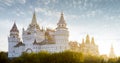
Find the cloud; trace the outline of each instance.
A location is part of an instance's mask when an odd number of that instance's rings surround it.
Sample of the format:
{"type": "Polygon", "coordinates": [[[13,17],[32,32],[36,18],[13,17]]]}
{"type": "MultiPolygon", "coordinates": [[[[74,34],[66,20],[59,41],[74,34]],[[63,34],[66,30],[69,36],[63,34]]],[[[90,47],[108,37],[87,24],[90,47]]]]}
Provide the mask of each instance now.
{"type": "Polygon", "coordinates": [[[35,8],[35,11],[38,12],[45,12],[47,10],[44,8],[35,8]]]}
{"type": "Polygon", "coordinates": [[[55,11],[44,8],[37,7],[39,8],[35,8],[36,13],[37,12],[44,13],[44,15],[49,16],[58,17],[60,13],[60,12],[55,11]]]}
{"type": "MultiPolygon", "coordinates": [[[[26,13],[21,10],[20,8],[16,8],[16,10],[11,12],[12,13],[16,15],[17,16],[25,15],[26,13]]],[[[20,18],[21,18],[21,17],[20,16],[20,18]]]]}
{"type": "Polygon", "coordinates": [[[15,11],[16,16],[20,16],[25,14],[25,13],[21,11],[17,11],[16,13],[15,11]]]}
{"type": "Polygon", "coordinates": [[[8,6],[11,6],[14,1],[15,0],[0,0],[0,1],[8,6]]]}
{"type": "Polygon", "coordinates": [[[58,1],[56,0],[50,0],[54,3],[58,1]]]}
{"type": "Polygon", "coordinates": [[[5,9],[5,8],[1,6],[0,9],[1,11],[5,9]]]}
{"type": "Polygon", "coordinates": [[[59,1],[57,0],[37,0],[37,4],[41,4],[42,2],[42,4],[47,6],[49,4],[53,4],[59,1]]]}
{"type": "Polygon", "coordinates": [[[50,0],[48,0],[43,3],[46,5],[48,5],[50,2],[50,0]]]}
{"type": "Polygon", "coordinates": [[[24,4],[26,3],[26,0],[18,0],[19,3],[24,4]]]}
{"type": "Polygon", "coordinates": [[[18,3],[25,4],[26,2],[26,0],[0,0],[1,3],[3,3],[8,6],[12,6],[13,4],[18,3]]]}

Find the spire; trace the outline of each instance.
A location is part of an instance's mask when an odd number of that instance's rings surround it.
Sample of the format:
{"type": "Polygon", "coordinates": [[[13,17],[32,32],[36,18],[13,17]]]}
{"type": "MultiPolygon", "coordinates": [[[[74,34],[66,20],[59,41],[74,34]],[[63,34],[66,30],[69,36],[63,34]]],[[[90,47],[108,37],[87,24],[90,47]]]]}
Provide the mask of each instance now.
{"type": "Polygon", "coordinates": [[[109,58],[115,58],[115,55],[113,45],[111,45],[110,54],[109,53],[109,58]]]}
{"type": "Polygon", "coordinates": [[[14,23],[11,30],[9,31],[12,32],[19,32],[18,28],[17,27],[15,21],[14,23]]]}
{"type": "Polygon", "coordinates": [[[91,42],[91,44],[95,44],[94,39],[94,37],[92,37],[91,42]]]}
{"type": "Polygon", "coordinates": [[[68,29],[66,27],[66,23],[64,19],[63,13],[62,11],[61,16],[59,22],[57,24],[57,28],[61,28],[68,29]]]}
{"type": "Polygon", "coordinates": [[[35,11],[34,11],[31,24],[34,25],[38,24],[37,23],[35,11]]]}
{"type": "Polygon", "coordinates": [[[86,43],[90,43],[89,35],[87,33],[86,39],[86,43]]]}
{"type": "Polygon", "coordinates": [[[61,12],[61,16],[59,21],[58,24],[66,24],[65,20],[64,19],[63,12],[61,12]]]}

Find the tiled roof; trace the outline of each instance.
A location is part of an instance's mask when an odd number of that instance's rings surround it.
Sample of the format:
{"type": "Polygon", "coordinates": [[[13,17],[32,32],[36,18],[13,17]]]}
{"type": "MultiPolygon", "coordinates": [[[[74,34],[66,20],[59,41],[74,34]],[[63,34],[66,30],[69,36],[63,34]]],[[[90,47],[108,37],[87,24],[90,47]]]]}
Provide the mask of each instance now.
{"type": "Polygon", "coordinates": [[[11,30],[9,31],[12,32],[19,32],[17,27],[16,24],[15,22],[11,30]]]}
{"type": "Polygon", "coordinates": [[[14,46],[14,47],[25,46],[25,44],[21,42],[19,42],[19,43],[14,46]]]}

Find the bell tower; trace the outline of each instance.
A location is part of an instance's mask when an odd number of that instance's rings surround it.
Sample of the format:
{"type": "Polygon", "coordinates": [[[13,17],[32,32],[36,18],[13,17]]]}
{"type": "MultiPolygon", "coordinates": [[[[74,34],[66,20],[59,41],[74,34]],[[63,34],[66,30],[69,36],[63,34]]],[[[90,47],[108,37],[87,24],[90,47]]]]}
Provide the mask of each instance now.
{"type": "Polygon", "coordinates": [[[58,24],[57,22],[57,27],[55,33],[55,39],[56,45],[57,43],[60,47],[60,48],[59,52],[65,49],[68,49],[68,45],[69,39],[68,41],[69,37],[69,32],[67,26],[66,28],[67,25],[64,19],[64,16],[62,12],[61,14],[58,24]]]}
{"type": "Polygon", "coordinates": [[[16,23],[14,23],[11,30],[10,29],[10,34],[8,38],[8,57],[14,57],[15,56],[15,52],[14,47],[16,44],[20,42],[19,33],[19,31],[16,25],[16,23]]]}

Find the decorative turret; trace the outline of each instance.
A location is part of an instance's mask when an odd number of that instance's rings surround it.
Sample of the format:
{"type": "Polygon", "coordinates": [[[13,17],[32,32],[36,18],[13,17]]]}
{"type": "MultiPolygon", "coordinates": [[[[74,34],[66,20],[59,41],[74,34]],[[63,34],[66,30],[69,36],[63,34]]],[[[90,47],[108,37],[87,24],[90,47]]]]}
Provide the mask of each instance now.
{"type": "Polygon", "coordinates": [[[87,33],[86,39],[86,43],[90,43],[90,39],[88,34],[87,33]]]}
{"type": "Polygon", "coordinates": [[[114,49],[112,44],[111,47],[109,55],[109,58],[115,58],[116,56],[114,52],[114,49]]]}
{"type": "Polygon", "coordinates": [[[15,21],[10,31],[10,36],[13,37],[18,37],[19,35],[19,31],[17,27],[15,21]]]}
{"type": "Polygon", "coordinates": [[[91,42],[91,44],[95,45],[94,38],[95,37],[92,37],[91,42]]]}
{"type": "Polygon", "coordinates": [[[67,29],[66,26],[67,25],[64,19],[63,13],[61,13],[61,16],[59,22],[57,24],[57,28],[55,29],[67,29]]]}

